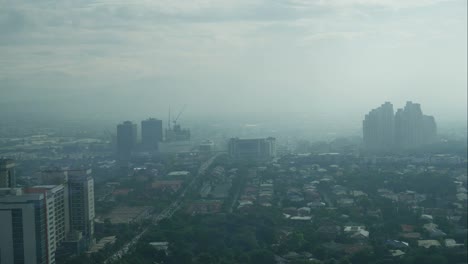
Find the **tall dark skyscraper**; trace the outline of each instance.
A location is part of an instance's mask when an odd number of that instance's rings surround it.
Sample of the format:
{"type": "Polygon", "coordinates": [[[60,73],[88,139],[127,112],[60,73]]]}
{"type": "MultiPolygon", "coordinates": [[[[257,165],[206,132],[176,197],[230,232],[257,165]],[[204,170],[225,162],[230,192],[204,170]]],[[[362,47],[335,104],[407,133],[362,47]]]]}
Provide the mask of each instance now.
{"type": "Polygon", "coordinates": [[[137,126],[130,121],[126,121],[121,124],[117,125],[117,155],[120,160],[127,160],[130,158],[131,154],[135,147],[137,140],[137,126]]]}
{"type": "Polygon", "coordinates": [[[374,109],[366,115],[363,124],[363,138],[365,150],[374,151],[387,151],[391,150],[412,148],[431,143],[436,140],[437,130],[436,123],[434,117],[425,115],[422,112],[420,104],[408,102],[403,109],[398,109],[394,116],[393,111],[393,107],[391,103],[387,102],[380,107],[374,109]]]}
{"type": "Polygon", "coordinates": [[[158,149],[158,143],[163,141],[163,133],[162,120],[159,120],[154,118],[150,118],[141,122],[141,127],[142,145],[144,149],[150,150],[154,150],[158,149]]]}
{"type": "Polygon", "coordinates": [[[385,102],[384,104],[377,108],[370,111],[365,117],[363,124],[363,131],[364,145],[366,149],[371,150],[388,150],[392,148],[394,143],[394,116],[393,105],[389,102],[385,102]]]}
{"type": "Polygon", "coordinates": [[[91,169],[84,169],[82,170],[73,170],[69,171],[68,175],[70,219],[70,229],[74,231],[79,231],[86,238],[88,242],[93,238],[94,232],[95,203],[94,202],[94,180],[91,174],[91,169]]]}

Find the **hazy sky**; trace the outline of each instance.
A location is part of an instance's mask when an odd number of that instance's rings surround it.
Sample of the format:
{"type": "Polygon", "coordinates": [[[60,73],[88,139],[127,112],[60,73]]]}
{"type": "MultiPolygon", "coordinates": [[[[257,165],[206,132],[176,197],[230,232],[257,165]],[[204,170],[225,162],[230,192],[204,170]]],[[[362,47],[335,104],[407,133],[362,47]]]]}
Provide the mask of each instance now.
{"type": "Polygon", "coordinates": [[[0,0],[0,83],[2,111],[26,113],[57,112],[69,115],[130,118],[153,116],[165,118],[168,105],[178,108],[187,103],[187,114],[221,113],[304,113],[317,118],[342,118],[359,122],[365,112],[389,100],[398,108],[408,99],[422,104],[424,112],[440,119],[466,119],[467,90],[467,0],[125,0],[0,0]]]}

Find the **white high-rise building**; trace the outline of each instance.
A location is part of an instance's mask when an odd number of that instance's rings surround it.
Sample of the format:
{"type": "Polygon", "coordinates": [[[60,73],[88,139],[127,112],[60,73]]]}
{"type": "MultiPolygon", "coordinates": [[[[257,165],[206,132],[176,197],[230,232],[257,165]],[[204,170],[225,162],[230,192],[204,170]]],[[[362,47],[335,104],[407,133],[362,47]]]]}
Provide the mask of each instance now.
{"type": "Polygon", "coordinates": [[[62,241],[64,241],[70,229],[69,220],[69,214],[68,193],[67,189],[63,183],[59,185],[47,185],[35,186],[30,188],[26,188],[25,191],[27,193],[42,193],[48,197],[46,198],[53,201],[53,207],[48,205],[47,212],[54,215],[55,228],[55,232],[53,236],[55,240],[55,246],[58,247],[62,241]],[[53,212],[49,211],[53,210],[53,212]]]}
{"type": "Polygon", "coordinates": [[[56,238],[57,236],[57,245],[62,245],[59,250],[59,254],[79,254],[89,246],[93,242],[95,210],[94,203],[94,181],[91,175],[92,170],[88,169],[52,168],[42,171],[42,186],[37,186],[33,188],[43,188],[50,189],[55,197],[57,221],[56,238]]]}
{"type": "Polygon", "coordinates": [[[54,220],[53,200],[48,198],[42,193],[35,193],[25,194],[21,189],[11,188],[0,189],[0,263],[11,264],[19,263],[38,264],[51,264],[55,263],[55,259],[54,220]]]}

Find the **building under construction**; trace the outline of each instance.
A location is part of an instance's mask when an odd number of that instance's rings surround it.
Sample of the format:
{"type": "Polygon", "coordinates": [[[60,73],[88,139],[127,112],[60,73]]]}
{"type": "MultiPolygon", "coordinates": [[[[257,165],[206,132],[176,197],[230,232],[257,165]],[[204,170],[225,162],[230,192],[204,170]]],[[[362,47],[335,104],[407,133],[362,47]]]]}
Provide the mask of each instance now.
{"type": "Polygon", "coordinates": [[[185,141],[190,141],[191,136],[190,134],[190,130],[181,128],[180,124],[177,123],[177,122],[181,115],[184,111],[186,106],[185,105],[173,121],[172,119],[172,127],[171,124],[171,119],[170,112],[169,110],[168,127],[166,130],[165,140],[166,142],[185,141]]]}

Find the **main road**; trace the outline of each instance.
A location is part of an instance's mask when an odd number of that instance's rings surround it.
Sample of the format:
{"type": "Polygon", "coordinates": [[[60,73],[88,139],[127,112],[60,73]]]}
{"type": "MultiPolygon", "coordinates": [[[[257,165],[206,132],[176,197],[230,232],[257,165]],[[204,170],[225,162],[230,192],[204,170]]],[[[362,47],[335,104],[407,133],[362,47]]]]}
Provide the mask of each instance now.
{"type": "MultiPolygon", "coordinates": [[[[153,225],[157,225],[160,220],[171,218],[176,211],[180,209],[181,206],[186,193],[192,190],[193,186],[195,186],[197,182],[200,178],[218,157],[225,153],[217,153],[205,162],[201,164],[197,173],[190,183],[188,184],[180,194],[175,201],[174,201],[166,208],[160,213],[152,216],[152,221],[153,225]]],[[[140,240],[142,236],[148,232],[149,227],[147,227],[144,229],[131,240],[127,243],[120,249],[108,258],[104,263],[108,264],[121,258],[128,253],[131,248],[140,240]]]]}

